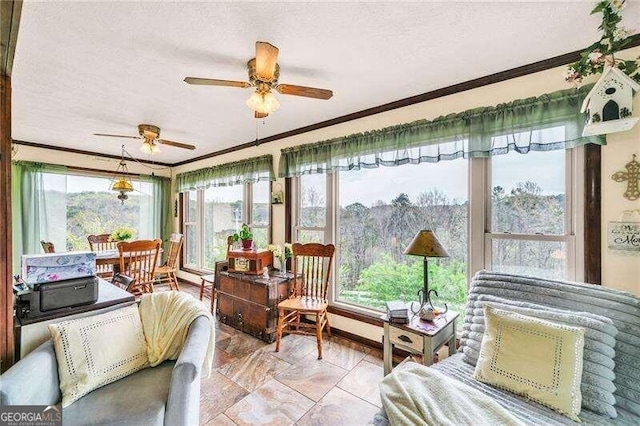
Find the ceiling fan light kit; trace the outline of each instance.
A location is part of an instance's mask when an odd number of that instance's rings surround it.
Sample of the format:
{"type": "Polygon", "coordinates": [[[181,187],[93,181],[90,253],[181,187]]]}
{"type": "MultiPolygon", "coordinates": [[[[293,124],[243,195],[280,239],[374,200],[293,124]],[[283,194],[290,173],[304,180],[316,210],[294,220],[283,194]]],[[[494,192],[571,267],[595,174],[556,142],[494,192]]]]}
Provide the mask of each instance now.
{"type": "Polygon", "coordinates": [[[161,152],[160,148],[152,141],[154,140],[145,140],[141,146],[140,151],[146,154],[150,155],[161,152]]]}
{"type": "Polygon", "coordinates": [[[258,91],[254,92],[246,102],[249,108],[254,111],[261,114],[269,114],[275,111],[279,108],[280,104],[276,97],[270,92],[262,92],[258,91]]]}

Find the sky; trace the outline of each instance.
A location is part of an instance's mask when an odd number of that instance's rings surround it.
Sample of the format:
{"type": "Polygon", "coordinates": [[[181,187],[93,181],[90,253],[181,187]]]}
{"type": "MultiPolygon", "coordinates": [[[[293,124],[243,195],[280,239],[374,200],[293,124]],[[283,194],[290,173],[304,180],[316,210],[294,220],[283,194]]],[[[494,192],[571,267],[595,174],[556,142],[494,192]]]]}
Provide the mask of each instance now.
{"type": "MultiPolygon", "coordinates": [[[[455,199],[459,202],[468,201],[468,161],[460,159],[435,163],[429,163],[353,171],[341,172],[340,177],[340,205],[346,206],[355,202],[360,202],[368,206],[379,200],[388,203],[400,193],[406,193],[412,201],[416,201],[420,193],[436,188],[447,195],[450,200],[455,199]]],[[[519,182],[534,181],[541,187],[545,195],[564,193],[564,172],[565,150],[544,152],[530,152],[526,154],[511,153],[492,157],[492,187],[500,185],[508,192],[519,182]]]]}

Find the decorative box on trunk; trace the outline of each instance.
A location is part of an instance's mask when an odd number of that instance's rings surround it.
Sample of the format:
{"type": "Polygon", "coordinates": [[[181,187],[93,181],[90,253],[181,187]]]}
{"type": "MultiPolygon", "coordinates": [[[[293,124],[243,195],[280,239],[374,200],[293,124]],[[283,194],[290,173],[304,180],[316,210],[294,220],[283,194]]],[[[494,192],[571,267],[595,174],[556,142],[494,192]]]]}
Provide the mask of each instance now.
{"type": "Polygon", "coordinates": [[[79,252],[57,253],[29,255],[22,255],[22,268],[21,273],[23,282],[30,284],[52,282],[92,276],[96,275],[96,253],[88,251],[86,252],[79,252]]]}
{"type": "Polygon", "coordinates": [[[273,255],[271,251],[267,250],[257,250],[259,249],[245,250],[240,249],[236,250],[229,250],[227,255],[228,265],[228,270],[231,272],[235,272],[256,275],[262,273],[263,268],[271,266],[273,262],[273,255]]]}
{"type": "Polygon", "coordinates": [[[268,279],[264,279],[261,275],[249,275],[220,271],[215,282],[217,303],[216,314],[218,319],[222,322],[269,343],[274,341],[278,318],[278,311],[277,306],[280,301],[289,297],[293,274],[287,277],[279,276],[272,273],[268,279]]]}

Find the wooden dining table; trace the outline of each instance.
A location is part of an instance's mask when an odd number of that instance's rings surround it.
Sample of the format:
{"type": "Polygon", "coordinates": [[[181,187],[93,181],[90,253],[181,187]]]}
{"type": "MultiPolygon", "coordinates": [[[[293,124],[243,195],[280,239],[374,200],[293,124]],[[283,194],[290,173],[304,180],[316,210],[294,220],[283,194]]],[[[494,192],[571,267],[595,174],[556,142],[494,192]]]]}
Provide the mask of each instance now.
{"type": "MultiPolygon", "coordinates": [[[[120,256],[118,250],[112,250],[108,251],[100,251],[96,252],[96,266],[105,265],[113,265],[115,273],[119,269],[120,261],[120,256]]],[[[160,249],[158,253],[158,262],[160,262],[163,249],[160,249]]],[[[127,263],[127,259],[125,255],[125,263],[127,263]]]]}

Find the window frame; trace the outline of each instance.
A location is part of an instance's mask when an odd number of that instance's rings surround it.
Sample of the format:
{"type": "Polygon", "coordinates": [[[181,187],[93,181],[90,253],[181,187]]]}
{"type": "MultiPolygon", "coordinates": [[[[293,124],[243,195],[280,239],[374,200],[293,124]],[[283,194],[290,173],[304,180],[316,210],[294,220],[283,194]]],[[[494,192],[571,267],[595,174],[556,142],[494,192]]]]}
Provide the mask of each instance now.
{"type": "MultiPolygon", "coordinates": [[[[335,201],[334,194],[337,194],[336,184],[337,180],[337,172],[321,174],[325,177],[326,191],[325,226],[321,227],[304,226],[300,224],[300,209],[302,205],[302,186],[301,177],[292,178],[292,191],[293,195],[292,206],[292,224],[291,233],[293,241],[299,241],[299,235],[303,230],[320,232],[324,232],[323,244],[329,244],[335,242],[335,236],[333,235],[334,229],[338,229],[335,225],[336,222],[334,208],[335,201]]],[[[319,176],[317,175],[303,175],[302,178],[306,176],[319,176]]],[[[332,281],[334,275],[332,271],[332,281]]]]}
{"type": "MultiPolygon", "coordinates": [[[[214,273],[214,268],[208,268],[204,266],[204,245],[205,237],[204,233],[205,197],[205,188],[200,188],[195,191],[197,195],[196,206],[196,217],[195,221],[196,231],[196,264],[190,264],[186,262],[188,242],[187,226],[193,226],[193,223],[185,221],[189,219],[189,191],[180,193],[181,199],[181,209],[182,213],[180,219],[181,229],[185,239],[182,249],[181,259],[184,259],[180,269],[203,274],[214,273]]],[[[252,228],[254,227],[252,218],[253,212],[253,183],[242,184],[243,188],[242,192],[243,196],[242,204],[243,212],[242,222],[247,224],[252,228]]],[[[271,200],[269,200],[268,219],[268,225],[256,225],[257,228],[267,230],[267,240],[270,244],[272,237],[272,215],[271,200]]],[[[272,190],[272,182],[269,182],[269,195],[272,190]]]]}
{"type": "MultiPolygon", "coordinates": [[[[584,147],[565,149],[565,234],[557,235],[490,233],[491,158],[482,158],[468,159],[468,209],[467,282],[469,283],[475,273],[491,267],[491,243],[493,239],[505,238],[538,241],[562,241],[567,243],[566,275],[565,279],[580,281],[584,276],[584,262],[583,249],[575,242],[582,241],[584,229],[584,165],[585,158],[584,147]]],[[[298,241],[299,232],[304,230],[325,231],[324,243],[337,244],[339,228],[339,213],[336,208],[339,197],[339,171],[325,174],[327,183],[326,202],[326,218],[325,227],[306,227],[300,225],[301,189],[301,180],[305,175],[292,178],[291,227],[292,241],[298,241]]],[[[338,282],[336,272],[339,266],[337,260],[333,264],[333,268],[328,297],[330,306],[369,316],[378,315],[382,311],[351,303],[337,300],[335,288],[338,282]]],[[[340,258],[340,247],[336,245],[336,259],[340,258]]]]}
{"type": "MultiPolygon", "coordinates": [[[[557,241],[566,243],[567,258],[565,263],[566,273],[563,279],[581,281],[584,275],[584,267],[583,256],[576,250],[577,246],[576,241],[580,241],[583,231],[583,218],[579,212],[584,211],[584,197],[577,196],[584,192],[584,166],[580,167],[584,162],[584,147],[565,149],[565,175],[564,179],[565,193],[565,203],[564,234],[544,234],[540,233],[528,234],[491,231],[492,159],[470,159],[470,180],[472,175],[478,179],[475,183],[471,193],[482,193],[483,201],[472,205],[470,193],[470,216],[482,218],[482,235],[479,235],[477,220],[470,232],[471,239],[482,241],[482,257],[470,251],[469,256],[473,264],[470,270],[469,278],[478,271],[482,269],[492,270],[492,244],[494,239],[505,239],[527,241],[557,241]]],[[[479,250],[480,246],[476,244],[473,249],[479,250]]]]}

